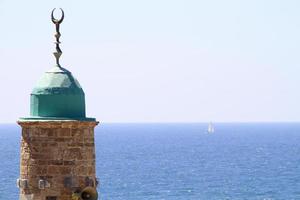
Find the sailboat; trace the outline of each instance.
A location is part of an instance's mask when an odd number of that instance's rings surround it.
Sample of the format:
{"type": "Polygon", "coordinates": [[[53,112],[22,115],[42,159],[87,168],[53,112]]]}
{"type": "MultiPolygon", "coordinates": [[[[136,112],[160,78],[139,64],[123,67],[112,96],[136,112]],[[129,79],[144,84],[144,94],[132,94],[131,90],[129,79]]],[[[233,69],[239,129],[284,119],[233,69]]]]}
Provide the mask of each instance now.
{"type": "Polygon", "coordinates": [[[213,125],[211,121],[208,125],[207,132],[207,133],[212,134],[210,133],[214,133],[215,130],[213,125]]]}

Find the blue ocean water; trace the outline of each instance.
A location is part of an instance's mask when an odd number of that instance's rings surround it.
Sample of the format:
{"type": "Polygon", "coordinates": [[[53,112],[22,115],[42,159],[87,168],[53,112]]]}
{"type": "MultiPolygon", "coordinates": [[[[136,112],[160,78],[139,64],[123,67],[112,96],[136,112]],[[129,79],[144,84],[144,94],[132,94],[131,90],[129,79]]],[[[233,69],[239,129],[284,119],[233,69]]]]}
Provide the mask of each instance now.
{"type": "MultiPolygon", "coordinates": [[[[300,124],[293,123],[263,124],[215,124],[215,134],[205,134],[206,124],[198,124],[101,124],[96,130],[96,137],[97,175],[100,180],[100,199],[105,200],[233,200],[295,200],[300,199],[300,124]]],[[[0,200],[13,199],[18,199],[18,190],[15,183],[19,173],[19,151],[20,129],[17,125],[0,125],[0,200]]]]}

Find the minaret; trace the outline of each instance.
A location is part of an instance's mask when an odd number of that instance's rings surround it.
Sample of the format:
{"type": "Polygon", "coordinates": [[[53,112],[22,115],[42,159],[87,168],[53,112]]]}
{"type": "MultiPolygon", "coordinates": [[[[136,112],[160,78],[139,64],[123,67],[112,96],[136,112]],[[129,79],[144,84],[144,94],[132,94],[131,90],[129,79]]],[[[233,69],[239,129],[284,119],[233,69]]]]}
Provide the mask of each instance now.
{"type": "Polygon", "coordinates": [[[20,168],[20,177],[17,181],[17,184],[20,189],[20,200],[96,200],[98,197],[96,189],[98,182],[95,175],[95,154],[94,129],[98,122],[93,118],[87,118],[85,111],[85,94],[79,83],[69,71],[61,66],[59,60],[62,53],[59,44],[60,33],[59,28],[64,18],[64,13],[61,8],[62,15],[59,20],[55,19],[53,15],[54,9],[51,16],[52,20],[56,27],[56,51],[54,55],[56,59],[56,65],[44,74],[32,91],[30,101],[30,116],[25,118],[20,118],[18,122],[22,129],[20,168]]]}

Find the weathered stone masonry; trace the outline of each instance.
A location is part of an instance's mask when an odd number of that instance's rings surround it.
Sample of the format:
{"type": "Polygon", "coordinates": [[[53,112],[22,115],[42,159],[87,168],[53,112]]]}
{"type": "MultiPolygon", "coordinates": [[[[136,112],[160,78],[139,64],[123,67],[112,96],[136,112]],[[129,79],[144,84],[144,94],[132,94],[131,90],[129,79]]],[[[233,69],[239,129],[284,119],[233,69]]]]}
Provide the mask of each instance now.
{"type": "Polygon", "coordinates": [[[74,192],[79,191],[89,186],[95,188],[97,184],[95,173],[94,127],[99,123],[95,121],[31,121],[18,121],[22,128],[21,150],[20,171],[20,179],[27,179],[28,186],[20,189],[21,199],[29,198],[33,200],[49,199],[50,200],[70,200],[74,192]],[[47,183],[45,189],[39,186],[40,181],[44,181],[47,183]]]}

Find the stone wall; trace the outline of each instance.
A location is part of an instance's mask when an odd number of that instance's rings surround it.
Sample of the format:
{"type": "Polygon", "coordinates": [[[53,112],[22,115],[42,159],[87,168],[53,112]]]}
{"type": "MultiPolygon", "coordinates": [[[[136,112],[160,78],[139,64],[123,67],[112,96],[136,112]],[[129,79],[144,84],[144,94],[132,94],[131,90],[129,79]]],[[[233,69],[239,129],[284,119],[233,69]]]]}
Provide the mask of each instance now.
{"type": "Polygon", "coordinates": [[[22,128],[21,150],[20,171],[20,200],[66,200],[75,199],[85,187],[89,187],[96,188],[97,182],[95,175],[95,155],[94,128],[99,122],[71,121],[18,121],[22,128]]]}

